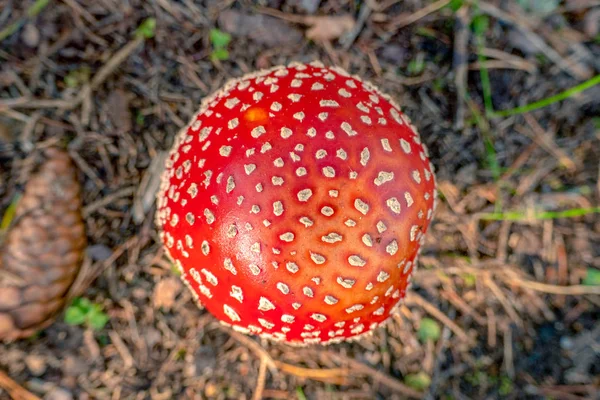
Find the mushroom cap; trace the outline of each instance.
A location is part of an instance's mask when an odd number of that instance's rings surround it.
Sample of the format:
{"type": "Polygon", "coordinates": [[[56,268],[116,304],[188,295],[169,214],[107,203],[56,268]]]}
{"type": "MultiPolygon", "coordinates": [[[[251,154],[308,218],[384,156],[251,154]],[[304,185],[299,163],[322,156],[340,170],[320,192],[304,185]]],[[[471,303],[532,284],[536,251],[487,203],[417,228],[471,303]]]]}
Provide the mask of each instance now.
{"type": "Polygon", "coordinates": [[[249,74],[228,82],[223,89],[206,99],[188,126],[179,133],[167,162],[158,196],[157,221],[167,253],[181,271],[181,277],[199,303],[223,323],[239,331],[293,344],[330,343],[358,338],[384,323],[404,296],[435,207],[436,195],[434,170],[415,127],[390,97],[342,69],[315,62],[308,64],[295,63],[249,74]]]}

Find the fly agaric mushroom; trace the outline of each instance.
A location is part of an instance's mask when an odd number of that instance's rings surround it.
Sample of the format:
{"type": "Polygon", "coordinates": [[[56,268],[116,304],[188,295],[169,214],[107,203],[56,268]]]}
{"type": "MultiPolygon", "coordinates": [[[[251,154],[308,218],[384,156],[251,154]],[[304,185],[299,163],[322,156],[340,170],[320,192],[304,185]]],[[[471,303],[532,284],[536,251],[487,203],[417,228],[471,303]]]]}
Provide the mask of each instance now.
{"type": "Polygon", "coordinates": [[[157,222],[168,255],[181,270],[183,280],[199,303],[223,323],[239,331],[293,344],[331,343],[359,337],[384,323],[404,296],[427,228],[432,218],[436,196],[433,166],[414,126],[393,101],[370,84],[338,68],[327,68],[315,61],[308,65],[296,63],[250,74],[228,82],[222,89],[203,102],[199,112],[178,136],[167,162],[157,200],[157,222]]]}

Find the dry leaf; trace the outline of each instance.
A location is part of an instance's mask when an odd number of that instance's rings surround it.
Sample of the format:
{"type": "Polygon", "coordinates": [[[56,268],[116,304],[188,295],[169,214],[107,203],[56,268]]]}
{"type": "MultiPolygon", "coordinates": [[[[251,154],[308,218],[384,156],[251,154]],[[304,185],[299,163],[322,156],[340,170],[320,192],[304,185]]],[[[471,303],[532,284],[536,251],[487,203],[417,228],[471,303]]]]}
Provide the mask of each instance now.
{"type": "Polygon", "coordinates": [[[168,310],[172,308],[175,302],[176,297],[180,293],[182,286],[180,280],[174,277],[164,279],[158,282],[154,289],[153,296],[153,305],[155,309],[162,308],[168,310]]]}
{"type": "Polygon", "coordinates": [[[355,21],[353,17],[349,15],[342,15],[340,16],[325,16],[307,17],[305,21],[307,25],[312,26],[306,31],[305,35],[308,39],[316,41],[325,41],[337,39],[353,28],[355,24],[355,21]]]}

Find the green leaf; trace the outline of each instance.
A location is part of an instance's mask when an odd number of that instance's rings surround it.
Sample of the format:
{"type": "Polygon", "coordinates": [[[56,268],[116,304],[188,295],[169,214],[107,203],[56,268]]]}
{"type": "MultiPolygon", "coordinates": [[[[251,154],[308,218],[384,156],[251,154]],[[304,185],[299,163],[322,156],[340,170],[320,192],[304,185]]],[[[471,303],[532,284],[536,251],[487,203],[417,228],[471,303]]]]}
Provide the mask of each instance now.
{"type": "Polygon", "coordinates": [[[95,306],[87,316],[87,322],[90,327],[95,330],[102,330],[109,320],[108,315],[101,311],[99,306],[95,305],[95,306]]]}
{"type": "Polygon", "coordinates": [[[428,318],[423,318],[420,323],[420,325],[417,334],[419,338],[422,342],[426,342],[429,340],[435,341],[439,339],[441,332],[440,326],[435,320],[428,318]]]}
{"type": "Polygon", "coordinates": [[[214,61],[215,60],[228,60],[229,58],[229,51],[223,48],[218,48],[213,51],[211,55],[211,59],[214,61]]]}
{"type": "Polygon", "coordinates": [[[600,285],[600,270],[593,268],[587,268],[586,277],[584,278],[582,283],[585,285],[592,286],[596,286],[600,285]]]}
{"type": "Polygon", "coordinates": [[[231,40],[231,35],[216,28],[210,29],[210,40],[214,48],[217,49],[225,48],[229,44],[231,40]]]}
{"type": "Polygon", "coordinates": [[[419,391],[423,391],[428,388],[431,383],[431,378],[425,372],[421,371],[421,372],[414,374],[410,374],[405,376],[404,380],[407,385],[419,391]]]}
{"type": "Polygon", "coordinates": [[[154,37],[156,28],[156,19],[154,18],[147,18],[140,24],[136,30],[135,35],[136,33],[136,37],[141,37],[147,39],[154,37]]]}
{"type": "Polygon", "coordinates": [[[453,12],[457,12],[463,5],[464,4],[464,0],[451,0],[448,6],[453,12]]]}
{"type": "Polygon", "coordinates": [[[475,16],[472,21],[471,25],[473,32],[477,35],[482,35],[486,33],[489,28],[489,18],[485,15],[480,14],[480,15],[475,16]]]}
{"type": "Polygon", "coordinates": [[[79,308],[74,306],[70,306],[65,313],[64,320],[66,324],[73,325],[80,325],[84,323],[86,319],[86,313],[79,308]]]}

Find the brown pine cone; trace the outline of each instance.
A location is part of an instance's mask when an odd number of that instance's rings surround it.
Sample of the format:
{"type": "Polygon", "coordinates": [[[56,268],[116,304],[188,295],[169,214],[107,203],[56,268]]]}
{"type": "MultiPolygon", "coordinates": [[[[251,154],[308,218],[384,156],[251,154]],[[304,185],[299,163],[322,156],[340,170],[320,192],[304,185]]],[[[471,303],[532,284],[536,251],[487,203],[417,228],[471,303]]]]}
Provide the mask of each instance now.
{"type": "Polygon", "coordinates": [[[0,248],[0,340],[13,340],[30,336],[38,330],[47,327],[65,304],[67,294],[79,272],[86,243],[85,227],[81,213],[82,200],[76,171],[68,154],[60,150],[53,148],[45,151],[45,160],[38,171],[27,182],[23,195],[18,204],[13,221],[0,248]]]}

